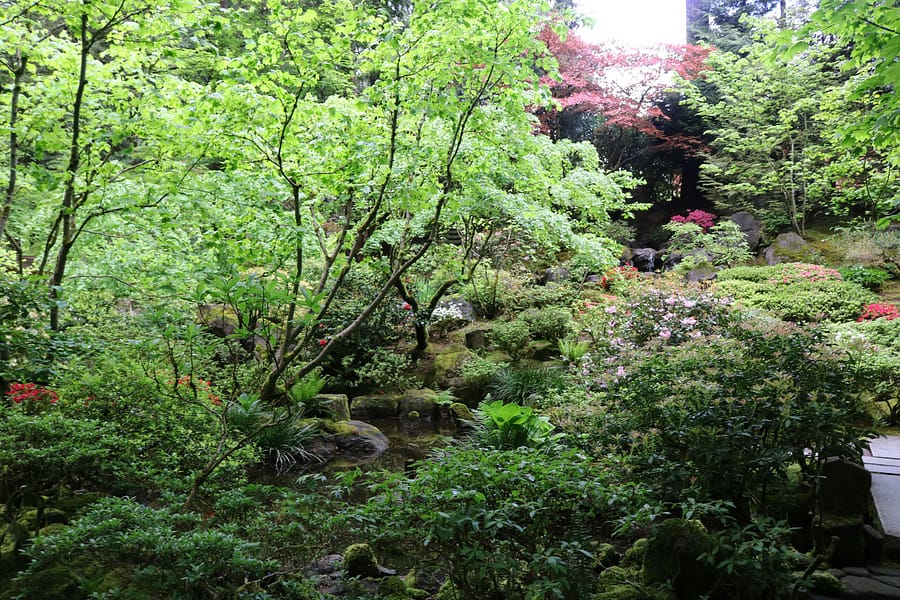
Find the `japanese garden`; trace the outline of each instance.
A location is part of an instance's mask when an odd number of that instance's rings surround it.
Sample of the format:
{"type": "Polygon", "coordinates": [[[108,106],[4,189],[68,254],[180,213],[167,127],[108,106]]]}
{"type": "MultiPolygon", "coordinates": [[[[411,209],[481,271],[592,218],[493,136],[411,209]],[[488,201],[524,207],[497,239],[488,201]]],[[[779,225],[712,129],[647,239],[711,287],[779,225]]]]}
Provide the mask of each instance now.
{"type": "Polygon", "coordinates": [[[874,444],[892,440],[900,421],[900,6],[895,0],[686,0],[686,43],[636,47],[589,39],[590,20],[573,0],[0,0],[0,599],[238,599],[627,600],[900,598],[900,535],[873,496],[874,485],[900,478],[900,453],[883,461],[874,444]]]}

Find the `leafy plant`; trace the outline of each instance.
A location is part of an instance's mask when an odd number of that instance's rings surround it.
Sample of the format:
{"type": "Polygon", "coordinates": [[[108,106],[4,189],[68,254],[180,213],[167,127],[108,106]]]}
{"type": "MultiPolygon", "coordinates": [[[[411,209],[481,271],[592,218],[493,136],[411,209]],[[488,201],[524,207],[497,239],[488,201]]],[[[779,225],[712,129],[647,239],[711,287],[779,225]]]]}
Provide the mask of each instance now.
{"type": "Polygon", "coordinates": [[[838,271],[844,280],[853,282],[872,290],[877,290],[887,281],[891,278],[891,274],[882,269],[855,265],[856,266],[838,268],[838,271]]]}
{"type": "Polygon", "coordinates": [[[572,364],[577,364],[590,348],[590,342],[571,338],[565,338],[558,341],[558,347],[561,354],[565,360],[572,364]]]}
{"type": "Polygon", "coordinates": [[[519,314],[518,318],[525,322],[528,326],[531,338],[543,340],[555,343],[573,332],[572,312],[562,307],[548,306],[549,307],[528,309],[519,314]]]}
{"type": "Polygon", "coordinates": [[[549,420],[535,413],[533,408],[505,402],[501,400],[480,403],[475,415],[483,428],[478,441],[485,446],[503,450],[509,450],[524,446],[549,450],[553,445],[561,439],[562,434],[553,434],[554,426],[549,420]]]}
{"type": "Polygon", "coordinates": [[[519,319],[510,321],[494,323],[491,333],[491,340],[497,347],[506,352],[514,359],[522,358],[527,349],[527,345],[531,338],[531,333],[527,323],[519,319]]]}
{"type": "Polygon", "coordinates": [[[624,483],[617,479],[615,470],[593,463],[571,449],[548,453],[535,449],[500,450],[487,448],[466,448],[438,452],[434,457],[417,464],[414,479],[398,473],[375,488],[375,495],[362,512],[362,523],[378,523],[372,532],[379,546],[416,557],[417,565],[445,569],[460,598],[507,598],[511,600],[553,597],[571,599],[587,597],[594,584],[591,541],[609,537],[610,524],[622,515],[635,512],[646,498],[642,485],[624,483]]]}
{"type": "Polygon", "coordinates": [[[565,373],[562,369],[555,367],[537,366],[539,367],[505,367],[498,370],[492,375],[487,389],[493,399],[525,405],[531,404],[556,390],[566,386],[565,373]]]}

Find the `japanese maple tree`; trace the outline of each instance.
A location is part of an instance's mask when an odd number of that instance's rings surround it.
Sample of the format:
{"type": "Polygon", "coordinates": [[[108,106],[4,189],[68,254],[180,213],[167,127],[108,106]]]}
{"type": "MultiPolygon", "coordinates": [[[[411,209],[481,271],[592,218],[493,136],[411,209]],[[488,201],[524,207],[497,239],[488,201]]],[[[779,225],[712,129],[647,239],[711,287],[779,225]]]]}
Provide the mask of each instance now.
{"type": "Polygon", "coordinates": [[[703,148],[699,136],[669,132],[662,126],[669,118],[660,105],[675,75],[688,80],[697,78],[711,49],[690,45],[662,45],[650,48],[629,48],[608,44],[589,43],[570,31],[564,39],[547,27],[539,36],[559,63],[559,79],[544,78],[558,104],[558,109],[540,109],[536,111],[543,132],[555,138],[567,137],[567,122],[591,116],[589,130],[575,136],[595,140],[608,168],[628,168],[636,156],[650,149],[654,152],[677,151],[689,154],[703,148]]]}

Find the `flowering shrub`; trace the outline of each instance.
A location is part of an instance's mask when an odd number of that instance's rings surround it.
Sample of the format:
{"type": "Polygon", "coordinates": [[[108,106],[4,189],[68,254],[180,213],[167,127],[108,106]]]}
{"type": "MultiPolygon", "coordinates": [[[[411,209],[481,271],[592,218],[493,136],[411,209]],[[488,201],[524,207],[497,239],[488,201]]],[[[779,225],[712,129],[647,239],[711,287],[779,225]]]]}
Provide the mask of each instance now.
{"type": "Polygon", "coordinates": [[[676,223],[692,223],[700,226],[703,230],[705,232],[715,224],[716,215],[699,209],[691,211],[685,216],[676,215],[672,217],[671,222],[676,223]]]}
{"type": "Polygon", "coordinates": [[[176,388],[191,389],[193,393],[197,394],[201,393],[206,395],[209,400],[212,404],[217,406],[222,404],[221,398],[211,391],[212,385],[212,381],[199,378],[194,381],[190,375],[186,375],[176,380],[171,380],[167,383],[176,388]]]}
{"type": "Polygon", "coordinates": [[[877,296],[860,285],[844,280],[838,271],[817,265],[802,263],[789,263],[764,267],[740,267],[719,271],[717,279],[716,294],[733,297],[737,302],[748,307],[767,310],[780,319],[796,322],[836,322],[856,320],[865,305],[877,301],[877,296]]]}
{"type": "Polygon", "coordinates": [[[900,318],[900,311],[896,305],[884,303],[872,303],[865,306],[861,315],[857,320],[859,322],[880,319],[892,320],[900,318]]]}
{"type": "Polygon", "coordinates": [[[600,277],[599,285],[604,289],[609,290],[614,289],[616,285],[624,281],[628,281],[640,278],[641,276],[637,268],[630,264],[627,264],[622,266],[618,266],[608,270],[600,277]]]}
{"type": "Polygon", "coordinates": [[[57,405],[59,401],[58,394],[54,391],[33,383],[12,383],[9,390],[6,395],[16,405],[21,407],[30,413],[44,411],[48,406],[57,405]]]}

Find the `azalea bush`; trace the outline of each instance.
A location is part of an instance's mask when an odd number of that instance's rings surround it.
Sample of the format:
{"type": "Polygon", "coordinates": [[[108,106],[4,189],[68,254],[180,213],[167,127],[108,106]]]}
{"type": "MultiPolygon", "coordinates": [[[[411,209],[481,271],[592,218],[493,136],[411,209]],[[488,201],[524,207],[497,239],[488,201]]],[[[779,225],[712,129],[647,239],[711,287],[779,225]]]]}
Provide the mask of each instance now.
{"type": "Polygon", "coordinates": [[[780,319],[801,323],[817,321],[839,322],[855,320],[861,313],[865,305],[875,302],[878,298],[872,292],[855,283],[843,280],[841,274],[836,270],[804,263],[791,263],[765,267],[740,267],[719,271],[714,292],[720,297],[734,299],[736,303],[751,308],[764,309],[780,319]]]}
{"type": "Polygon", "coordinates": [[[695,485],[708,499],[730,500],[741,514],[750,515],[754,506],[766,503],[769,486],[785,477],[790,466],[799,465],[808,482],[813,479],[822,460],[831,455],[859,457],[866,432],[866,418],[846,356],[834,353],[824,341],[820,332],[789,325],[749,321],[729,328],[729,335],[690,339],[675,347],[634,354],[617,379],[605,380],[607,412],[596,416],[595,437],[606,441],[604,447],[629,457],[642,478],[657,482],[664,497],[676,496],[684,489],[695,485]]]}
{"type": "Polygon", "coordinates": [[[900,424],[900,319],[880,319],[829,325],[827,330],[833,343],[839,351],[846,356],[857,380],[856,384],[875,415],[883,422],[890,425],[900,424]]]}
{"type": "Polygon", "coordinates": [[[686,223],[693,224],[701,228],[704,233],[706,232],[715,225],[716,215],[699,209],[689,211],[685,216],[679,215],[673,216],[670,221],[671,223],[682,224],[686,223]]]}
{"type": "Polygon", "coordinates": [[[896,305],[885,303],[872,303],[863,307],[863,311],[857,321],[867,321],[879,319],[892,320],[900,318],[900,311],[896,305]]]}

